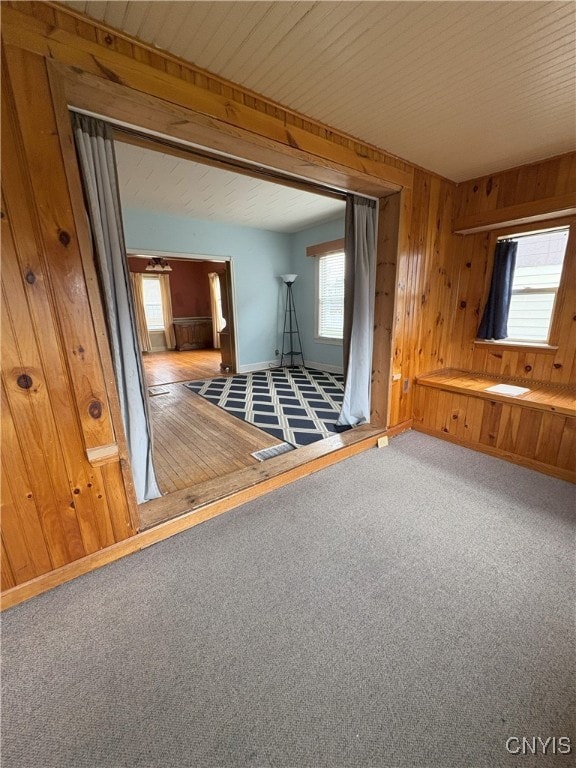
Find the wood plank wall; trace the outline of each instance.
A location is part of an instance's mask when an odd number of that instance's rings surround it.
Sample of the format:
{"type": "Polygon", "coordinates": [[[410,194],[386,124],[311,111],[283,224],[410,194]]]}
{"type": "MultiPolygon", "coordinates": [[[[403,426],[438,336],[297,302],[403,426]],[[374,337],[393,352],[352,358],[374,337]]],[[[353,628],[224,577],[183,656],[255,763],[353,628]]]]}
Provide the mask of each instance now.
{"type": "Polygon", "coordinates": [[[413,393],[415,377],[419,374],[446,367],[450,337],[453,331],[456,296],[453,259],[458,238],[452,234],[452,208],[456,185],[420,170],[415,170],[413,189],[405,192],[410,230],[401,237],[402,245],[398,265],[393,360],[393,374],[390,424],[394,425],[405,422],[413,417],[413,393]]]}
{"type": "MultiPolygon", "coordinates": [[[[87,459],[88,450],[116,443],[90,309],[86,297],[84,272],[64,212],[59,216],[54,205],[50,219],[34,198],[52,194],[49,179],[58,174],[57,166],[52,165],[42,174],[26,155],[23,145],[15,103],[9,82],[3,77],[2,100],[2,360],[2,546],[2,589],[13,587],[131,536],[135,530],[131,514],[131,493],[125,484],[118,452],[110,463],[93,467],[87,459]],[[37,170],[33,184],[30,168],[37,170]]],[[[37,134],[40,149],[45,148],[46,135],[37,134]]]]}
{"type": "Polygon", "coordinates": [[[571,482],[576,480],[576,419],[565,415],[533,409],[511,403],[505,403],[428,387],[416,385],[414,421],[415,428],[428,434],[493,455],[571,482]]]}
{"type": "MultiPolygon", "coordinates": [[[[446,246],[435,250],[434,268],[428,272],[433,286],[422,314],[418,351],[423,357],[419,373],[448,368],[553,385],[576,384],[576,219],[570,215],[576,206],[576,152],[460,184],[454,194],[454,227],[471,233],[452,235],[446,246]],[[529,230],[557,224],[571,224],[561,286],[557,298],[549,348],[525,345],[478,343],[475,339],[488,290],[496,238],[500,234],[529,230]]],[[[417,385],[414,406],[414,428],[498,456],[573,482],[576,475],[576,419],[562,415],[531,410],[518,404],[489,401],[474,396],[417,385]]]]}
{"type": "MultiPolygon", "coordinates": [[[[474,188],[461,187],[348,136],[50,2],[4,2],[2,24],[3,60],[3,173],[4,215],[2,222],[4,313],[3,324],[3,465],[2,590],[26,583],[64,564],[91,557],[100,564],[106,551],[129,551],[117,542],[134,537],[137,517],[105,330],[82,210],[83,204],[65,112],[65,79],[73,81],[77,99],[93,100],[103,115],[117,110],[126,121],[151,128],[326,183],[382,198],[397,192],[381,219],[399,221],[399,232],[381,238],[377,279],[377,324],[374,353],[375,415],[378,423],[392,427],[410,424],[414,413],[414,376],[471,358],[471,340],[481,280],[487,268],[487,235],[452,235],[453,200],[459,218],[477,226],[482,215],[517,205],[510,185],[525,186],[502,175],[482,204],[474,188]],[[87,457],[112,446],[112,455],[101,465],[87,457]],[[395,377],[390,389],[386,380],[391,359],[395,377]],[[503,200],[494,204],[495,187],[503,200]]],[[[553,166],[548,167],[545,208],[565,203],[572,188],[570,163],[559,161],[553,185],[553,166]]],[[[533,195],[543,186],[536,176],[533,195]]],[[[566,330],[567,337],[573,346],[573,330],[566,330]]]]}
{"type": "MultiPolygon", "coordinates": [[[[403,263],[417,258],[420,276],[432,261],[425,250],[436,240],[421,232],[416,258],[411,249],[412,188],[414,169],[409,163],[279,106],[52,3],[4,2],[3,7],[3,193],[5,197],[2,224],[4,255],[3,389],[4,419],[2,454],[4,464],[2,590],[26,585],[25,596],[41,590],[42,575],[90,557],[96,565],[106,561],[105,552],[128,551],[117,542],[135,537],[137,517],[106,334],[83,213],[83,204],[66,111],[65,77],[75,81],[77,98],[93,98],[98,109],[118,109],[128,122],[147,118],[149,127],[212,146],[327,183],[382,198],[383,221],[393,222],[389,235],[381,231],[378,277],[380,304],[374,358],[375,418],[384,425],[389,411],[392,425],[411,419],[411,392],[401,398],[396,387],[397,403],[386,404],[392,348],[397,363],[412,374],[412,344],[399,341],[398,334],[418,334],[418,317],[410,305],[421,294],[407,286],[414,270],[403,263]],[[393,314],[396,260],[404,281],[395,321],[393,314]],[[87,460],[102,450],[108,457],[105,464],[87,460]],[[388,206],[385,197],[395,192],[395,204],[388,206]],[[400,237],[393,229],[401,218],[400,237]]],[[[419,223],[420,230],[435,222],[438,185],[454,186],[420,170],[419,183],[433,187],[431,208],[419,223]]],[[[44,579],[52,587],[58,577],[44,579]]]]}
{"type": "Polygon", "coordinates": [[[483,226],[497,229],[465,235],[456,235],[455,246],[451,259],[455,295],[453,301],[454,318],[445,357],[446,366],[556,384],[576,382],[576,229],[574,217],[562,215],[576,208],[576,152],[460,184],[455,195],[455,227],[466,229],[482,220],[483,226]],[[499,231],[524,230],[541,226],[552,226],[556,222],[572,225],[565,260],[564,272],[555,310],[556,322],[551,331],[551,349],[515,345],[495,347],[489,344],[475,344],[476,333],[487,294],[492,267],[495,238],[499,231]],[[527,220],[524,225],[516,223],[523,218],[527,220]],[[504,221],[514,221],[516,225],[506,225],[504,221]],[[549,218],[555,210],[557,218],[549,218]]]}

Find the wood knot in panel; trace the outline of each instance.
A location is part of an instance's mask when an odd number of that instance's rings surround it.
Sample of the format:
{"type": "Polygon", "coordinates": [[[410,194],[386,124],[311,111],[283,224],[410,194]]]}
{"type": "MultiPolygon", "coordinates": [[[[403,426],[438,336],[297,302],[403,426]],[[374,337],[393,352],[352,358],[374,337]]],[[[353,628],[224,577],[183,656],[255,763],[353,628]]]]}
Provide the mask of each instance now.
{"type": "Polygon", "coordinates": [[[66,247],[70,244],[71,238],[69,234],[69,233],[64,230],[59,230],[58,237],[60,243],[66,247]]]}
{"type": "Polygon", "coordinates": [[[31,377],[27,374],[20,374],[17,379],[17,384],[20,388],[25,389],[29,389],[33,386],[33,381],[31,377]]]}
{"type": "Polygon", "coordinates": [[[89,403],[88,409],[88,413],[93,419],[97,419],[101,418],[103,409],[101,401],[94,400],[89,403]]]}

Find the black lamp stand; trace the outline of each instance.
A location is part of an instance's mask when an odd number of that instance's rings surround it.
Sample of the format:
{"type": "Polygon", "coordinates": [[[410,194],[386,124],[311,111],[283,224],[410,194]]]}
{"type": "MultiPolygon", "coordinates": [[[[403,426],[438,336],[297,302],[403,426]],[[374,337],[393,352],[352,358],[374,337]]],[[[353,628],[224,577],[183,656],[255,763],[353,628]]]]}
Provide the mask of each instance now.
{"type": "Polygon", "coordinates": [[[285,282],[287,289],[285,314],[284,323],[282,353],[280,363],[280,367],[287,367],[291,368],[300,367],[305,367],[301,341],[292,290],[293,282],[285,282]],[[294,364],[299,357],[301,360],[301,364],[294,364]]]}

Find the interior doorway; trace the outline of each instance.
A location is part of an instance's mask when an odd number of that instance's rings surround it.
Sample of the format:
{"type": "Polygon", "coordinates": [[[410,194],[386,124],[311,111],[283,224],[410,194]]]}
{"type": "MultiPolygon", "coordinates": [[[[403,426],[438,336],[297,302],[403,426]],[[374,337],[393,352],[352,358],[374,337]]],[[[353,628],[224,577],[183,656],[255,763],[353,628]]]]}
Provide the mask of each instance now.
{"type": "MultiPolygon", "coordinates": [[[[123,144],[124,132],[116,139],[119,181],[130,269],[152,277],[166,268],[171,291],[174,337],[171,349],[165,327],[148,329],[153,342],[142,354],[147,386],[150,418],[154,437],[154,463],[160,490],[165,494],[197,486],[259,464],[259,452],[279,445],[280,438],[234,415],[186,387],[187,383],[274,368],[278,365],[285,297],[282,275],[293,270],[291,232],[341,220],[339,236],[343,235],[345,198],[320,195],[260,178],[255,180],[218,167],[218,174],[194,162],[194,157],[179,150],[174,156],[152,141],[123,144]],[[217,273],[222,327],[215,333],[216,314],[209,293],[209,276],[217,273]],[[209,232],[226,233],[228,228],[232,232],[225,257],[217,242],[207,239],[209,232]],[[244,327],[242,357],[238,358],[238,315],[244,327]],[[199,255],[179,251],[183,241],[193,252],[198,241],[204,245],[199,255]],[[147,216],[138,216],[137,207],[149,205],[147,216]],[[234,280],[236,270],[241,274],[240,296],[234,280]],[[190,287],[202,283],[201,297],[190,287]],[[196,275],[185,274],[193,266],[196,275]],[[217,335],[219,347],[211,341],[217,335]]],[[[306,269],[299,268],[299,288],[313,315],[315,268],[306,255],[306,238],[299,246],[306,269]]],[[[341,367],[337,344],[323,350],[341,367]]],[[[317,234],[326,241],[336,236],[330,235],[317,234]]],[[[313,327],[308,328],[308,339],[314,336],[313,327]]]]}
{"type": "MultiPolygon", "coordinates": [[[[178,375],[178,368],[186,368],[181,372],[188,378],[202,378],[205,374],[206,362],[201,355],[208,350],[215,350],[211,359],[218,358],[218,371],[232,373],[236,371],[236,327],[232,264],[230,259],[223,258],[216,260],[211,257],[178,253],[128,249],[127,257],[135,301],[140,348],[147,358],[159,353],[199,351],[198,366],[193,365],[194,355],[189,355],[184,366],[174,358],[173,371],[165,365],[160,369],[170,376],[178,375]],[[142,285],[142,290],[134,287],[138,277],[142,285]],[[161,282],[165,283],[163,292],[161,282]]],[[[153,374],[155,381],[160,375],[160,370],[153,374]]],[[[168,353],[164,361],[171,359],[168,353]]]]}
{"type": "Polygon", "coordinates": [[[213,260],[201,255],[188,255],[166,251],[134,251],[129,249],[127,259],[131,278],[140,277],[144,289],[135,291],[136,317],[142,316],[146,325],[147,337],[137,330],[146,383],[149,415],[153,434],[153,455],[156,478],[162,493],[170,493],[234,471],[243,464],[242,457],[271,444],[270,439],[261,437],[258,430],[248,429],[215,409],[186,388],[185,383],[235,374],[236,368],[236,347],[233,269],[231,259],[213,260]],[[161,279],[166,281],[169,293],[167,302],[158,285],[161,279]]]}

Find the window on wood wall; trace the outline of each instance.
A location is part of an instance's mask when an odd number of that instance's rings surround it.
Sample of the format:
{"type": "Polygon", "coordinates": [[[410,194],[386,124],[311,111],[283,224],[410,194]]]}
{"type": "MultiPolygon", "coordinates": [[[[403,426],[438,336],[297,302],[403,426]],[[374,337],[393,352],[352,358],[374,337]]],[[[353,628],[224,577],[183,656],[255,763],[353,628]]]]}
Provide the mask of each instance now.
{"type": "Polygon", "coordinates": [[[144,276],[143,281],[144,306],[147,326],[149,331],[163,331],[164,327],[163,310],[160,283],[158,276],[144,276]]]}
{"type": "Polygon", "coordinates": [[[539,343],[548,342],[556,297],[560,283],[564,258],[568,237],[569,227],[565,228],[506,238],[516,240],[518,245],[512,288],[512,296],[508,318],[508,336],[506,340],[539,343]]]}

